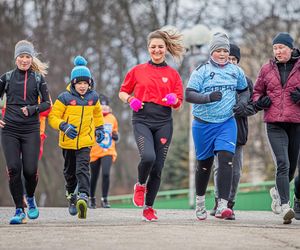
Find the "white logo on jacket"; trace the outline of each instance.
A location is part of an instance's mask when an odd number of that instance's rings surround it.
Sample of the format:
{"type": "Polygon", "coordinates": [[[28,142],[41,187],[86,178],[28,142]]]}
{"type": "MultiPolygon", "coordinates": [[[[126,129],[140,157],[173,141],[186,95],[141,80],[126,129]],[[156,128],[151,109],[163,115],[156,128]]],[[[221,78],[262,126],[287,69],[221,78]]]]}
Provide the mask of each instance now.
{"type": "Polygon", "coordinates": [[[165,83],[169,82],[168,81],[168,78],[166,77],[162,77],[162,81],[165,83]]]}

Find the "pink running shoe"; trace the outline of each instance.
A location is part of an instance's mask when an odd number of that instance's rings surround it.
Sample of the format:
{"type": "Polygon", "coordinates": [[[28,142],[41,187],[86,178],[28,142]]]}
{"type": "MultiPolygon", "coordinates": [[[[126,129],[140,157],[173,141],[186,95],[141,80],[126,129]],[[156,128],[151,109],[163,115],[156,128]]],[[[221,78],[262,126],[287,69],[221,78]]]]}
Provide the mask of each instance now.
{"type": "Polygon", "coordinates": [[[134,190],[133,201],[134,205],[138,207],[143,207],[144,205],[146,190],[146,186],[144,185],[139,184],[141,183],[136,183],[134,186],[134,190]]]}

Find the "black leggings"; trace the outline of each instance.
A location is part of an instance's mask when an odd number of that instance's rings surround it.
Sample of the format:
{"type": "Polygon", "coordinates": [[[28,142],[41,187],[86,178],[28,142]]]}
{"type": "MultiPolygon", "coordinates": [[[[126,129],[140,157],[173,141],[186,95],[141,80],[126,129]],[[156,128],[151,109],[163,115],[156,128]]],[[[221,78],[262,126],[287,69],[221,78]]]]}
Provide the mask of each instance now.
{"type": "MultiPolygon", "coordinates": [[[[281,200],[281,204],[285,204],[289,202],[289,182],[293,181],[294,175],[296,170],[300,147],[300,124],[296,123],[267,123],[267,133],[270,144],[275,158],[276,168],[276,184],[281,200]]],[[[295,181],[295,191],[296,195],[299,195],[299,187],[300,189],[299,177],[297,177],[295,181]]]]}
{"type": "Polygon", "coordinates": [[[141,160],[138,166],[138,180],[141,185],[146,183],[147,189],[145,205],[152,206],[153,204],[160,186],[161,178],[161,174],[172,137],[173,129],[172,121],[169,121],[163,124],[148,126],[143,123],[139,123],[137,122],[133,124],[133,128],[136,142],[138,147],[141,160]]]}
{"type": "Polygon", "coordinates": [[[16,208],[23,208],[23,195],[24,193],[22,180],[21,175],[23,166],[23,174],[25,181],[25,185],[26,193],[28,197],[33,197],[38,181],[38,175],[37,171],[38,167],[38,161],[40,145],[40,135],[39,131],[21,134],[16,133],[3,129],[2,132],[2,146],[6,161],[8,175],[9,177],[9,185],[10,191],[14,201],[16,208]]]}
{"type": "MultiPolygon", "coordinates": [[[[219,191],[219,198],[223,199],[228,200],[229,198],[231,187],[233,168],[232,169],[233,153],[226,151],[219,151],[217,154],[219,167],[218,168],[217,183],[215,183],[219,191]]],[[[198,160],[196,168],[195,175],[196,195],[200,196],[206,195],[205,194],[209,180],[210,175],[212,166],[213,165],[214,157],[211,157],[204,160],[198,160]]]]}
{"type": "Polygon", "coordinates": [[[102,197],[107,198],[108,196],[109,187],[110,181],[110,170],[112,163],[112,156],[108,155],[98,159],[95,161],[90,163],[91,180],[90,181],[90,195],[91,197],[95,197],[95,195],[97,184],[98,179],[101,166],[102,164],[102,197]]]}

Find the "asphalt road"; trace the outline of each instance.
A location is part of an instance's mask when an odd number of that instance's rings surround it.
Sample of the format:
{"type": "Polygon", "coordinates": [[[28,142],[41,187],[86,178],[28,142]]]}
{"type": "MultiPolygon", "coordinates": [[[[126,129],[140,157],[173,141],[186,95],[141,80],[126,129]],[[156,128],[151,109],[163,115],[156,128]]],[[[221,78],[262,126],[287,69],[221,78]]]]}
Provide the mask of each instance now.
{"type": "Polygon", "coordinates": [[[250,249],[261,250],[270,249],[274,250],[279,249],[289,250],[294,249],[300,249],[300,221],[295,220],[289,225],[283,225],[280,217],[269,212],[254,212],[236,211],[237,220],[233,221],[220,220],[210,216],[204,221],[198,221],[195,217],[193,210],[158,210],[159,221],[150,223],[141,221],[141,209],[101,209],[89,210],[87,220],[81,220],[68,214],[67,208],[40,208],[40,217],[36,220],[28,220],[27,224],[21,225],[9,225],[8,221],[13,213],[14,208],[0,207],[0,249],[6,250],[11,249],[31,249],[67,250],[86,249],[139,249],[143,250],[172,249],[234,249],[245,250],[250,249]]]}

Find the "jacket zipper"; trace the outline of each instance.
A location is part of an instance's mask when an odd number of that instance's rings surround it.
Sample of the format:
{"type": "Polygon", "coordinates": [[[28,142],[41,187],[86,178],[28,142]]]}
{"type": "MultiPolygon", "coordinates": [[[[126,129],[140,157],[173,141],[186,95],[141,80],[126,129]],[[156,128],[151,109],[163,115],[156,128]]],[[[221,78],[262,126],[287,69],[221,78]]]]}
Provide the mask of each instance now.
{"type": "Polygon", "coordinates": [[[82,123],[83,119],[84,110],[84,106],[83,105],[82,110],[81,119],[78,132],[77,143],[77,150],[79,147],[79,137],[82,123]]]}
{"type": "Polygon", "coordinates": [[[28,71],[25,72],[24,87],[24,96],[23,97],[24,101],[26,101],[27,89],[27,75],[28,77],[27,73],[28,71]]]}
{"type": "Polygon", "coordinates": [[[92,134],[91,136],[92,129],[92,125],[91,127],[92,121],[94,119],[91,118],[89,127],[90,129],[89,135],[91,140],[92,140],[92,134]]]}
{"type": "Polygon", "coordinates": [[[284,70],[283,74],[284,73],[283,77],[285,81],[282,86],[281,99],[281,103],[280,116],[284,115],[283,114],[283,108],[284,104],[283,106],[284,101],[284,97],[285,91],[284,91],[286,87],[288,79],[287,80],[286,73],[286,62],[284,65],[284,70]]]}

